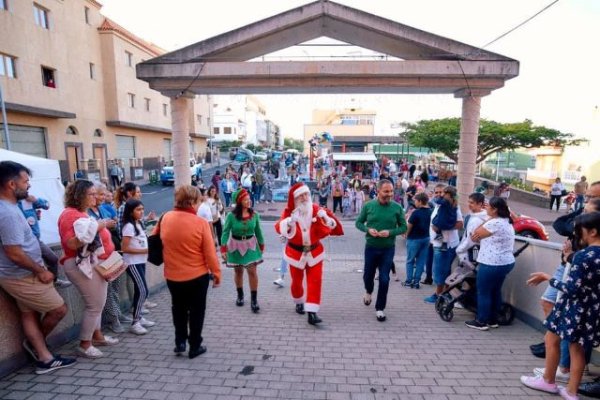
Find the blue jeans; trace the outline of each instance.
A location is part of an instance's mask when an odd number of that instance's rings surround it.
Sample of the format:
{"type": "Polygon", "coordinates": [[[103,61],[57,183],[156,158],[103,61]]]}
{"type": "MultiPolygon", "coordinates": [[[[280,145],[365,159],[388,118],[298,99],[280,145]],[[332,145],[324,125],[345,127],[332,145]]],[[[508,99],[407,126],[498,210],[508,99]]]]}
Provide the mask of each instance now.
{"type": "Polygon", "coordinates": [[[231,203],[232,193],[223,192],[225,193],[223,193],[225,201],[225,206],[228,207],[229,207],[231,203]]]}
{"type": "Polygon", "coordinates": [[[387,300],[387,294],[389,286],[389,277],[395,251],[395,246],[384,248],[380,248],[365,246],[365,258],[363,278],[365,289],[367,293],[372,294],[374,287],[374,279],[377,269],[379,269],[379,282],[377,298],[375,308],[378,311],[382,311],[385,309],[387,300]]]}
{"type": "MultiPolygon", "coordinates": [[[[560,357],[559,366],[565,368],[570,368],[569,342],[565,340],[561,340],[560,345],[560,357]]],[[[590,362],[593,348],[590,344],[584,347],[585,364],[589,364],[590,362]]]]}
{"type": "Polygon", "coordinates": [[[406,242],[407,250],[406,273],[406,282],[411,282],[416,284],[420,283],[421,277],[423,273],[427,257],[429,242],[429,236],[421,239],[408,239],[406,242]],[[416,274],[415,271],[415,265],[416,267],[416,274]]]}
{"type": "Polygon", "coordinates": [[[425,268],[426,275],[426,279],[428,280],[432,280],[433,278],[433,247],[430,242],[428,248],[427,254],[426,269],[425,268]]]}
{"type": "Polygon", "coordinates": [[[498,266],[488,265],[480,263],[478,267],[477,274],[477,320],[482,323],[489,323],[496,322],[497,316],[500,312],[502,303],[501,288],[506,277],[514,267],[514,263],[498,266]]]}
{"type": "Polygon", "coordinates": [[[257,184],[256,188],[255,197],[255,201],[259,202],[261,198],[263,187],[265,185],[259,185],[257,184]]]}
{"type": "Polygon", "coordinates": [[[583,207],[584,203],[584,195],[582,194],[577,194],[576,199],[574,206],[574,211],[576,211],[583,207]]]}
{"type": "Polygon", "coordinates": [[[445,251],[442,251],[440,247],[433,247],[433,283],[438,286],[444,285],[446,278],[450,275],[451,271],[451,266],[456,254],[456,248],[447,247],[449,248],[445,251]]]}

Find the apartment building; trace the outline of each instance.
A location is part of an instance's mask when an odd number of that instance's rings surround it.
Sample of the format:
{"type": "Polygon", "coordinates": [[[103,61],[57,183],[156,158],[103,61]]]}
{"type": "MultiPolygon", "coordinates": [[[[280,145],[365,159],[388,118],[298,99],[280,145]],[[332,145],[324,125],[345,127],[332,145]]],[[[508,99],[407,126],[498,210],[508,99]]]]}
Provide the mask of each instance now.
{"type": "MultiPolygon", "coordinates": [[[[94,0],[0,0],[0,37],[9,39],[0,41],[0,81],[6,105],[10,147],[13,151],[60,160],[63,180],[71,180],[78,172],[96,179],[107,176],[109,165],[116,159],[124,167],[126,178],[139,178],[143,170],[159,168],[160,162],[171,158],[171,124],[170,99],[149,88],[147,83],[136,79],[135,64],[163,54],[164,50],[138,37],[101,14],[101,4],[94,0]]],[[[190,156],[203,157],[206,150],[206,141],[210,132],[210,97],[198,96],[193,102],[190,114],[190,156]]],[[[0,145],[8,147],[4,137],[0,145]]]]}

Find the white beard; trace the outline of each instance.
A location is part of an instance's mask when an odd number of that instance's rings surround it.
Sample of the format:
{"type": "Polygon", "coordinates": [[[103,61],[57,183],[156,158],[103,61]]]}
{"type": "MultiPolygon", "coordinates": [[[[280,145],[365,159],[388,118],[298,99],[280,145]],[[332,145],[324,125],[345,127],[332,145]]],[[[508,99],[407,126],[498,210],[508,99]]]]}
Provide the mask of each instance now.
{"type": "Polygon", "coordinates": [[[309,199],[306,203],[298,204],[293,212],[296,214],[298,222],[301,228],[306,229],[310,228],[312,221],[312,213],[313,209],[312,204],[312,199],[309,199]]]}

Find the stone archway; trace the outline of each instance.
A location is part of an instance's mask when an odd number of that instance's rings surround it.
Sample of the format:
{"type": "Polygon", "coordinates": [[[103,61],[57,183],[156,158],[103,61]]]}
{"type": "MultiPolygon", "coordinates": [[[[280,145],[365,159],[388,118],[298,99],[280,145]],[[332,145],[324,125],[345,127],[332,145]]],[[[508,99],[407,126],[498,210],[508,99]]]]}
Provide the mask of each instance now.
{"type": "Polygon", "coordinates": [[[149,83],[150,87],[171,98],[176,184],[184,183],[187,178],[188,131],[187,106],[195,94],[360,93],[398,93],[402,94],[435,93],[450,94],[462,99],[462,116],[458,171],[458,189],[463,209],[473,187],[481,102],[481,98],[504,86],[505,81],[519,75],[519,61],[430,33],[327,0],[320,0],[290,10],[147,61],[137,65],[137,77],[149,83]],[[368,61],[307,61],[249,62],[251,59],[320,37],[327,37],[393,56],[396,60],[368,61]]]}

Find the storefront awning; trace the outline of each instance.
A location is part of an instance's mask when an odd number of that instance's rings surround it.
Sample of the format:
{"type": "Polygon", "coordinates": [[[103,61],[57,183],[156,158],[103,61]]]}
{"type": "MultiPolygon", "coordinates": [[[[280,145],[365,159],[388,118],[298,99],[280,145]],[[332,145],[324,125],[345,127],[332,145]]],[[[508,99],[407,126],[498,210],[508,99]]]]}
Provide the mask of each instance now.
{"type": "Polygon", "coordinates": [[[377,160],[373,153],[355,153],[350,152],[346,153],[333,153],[333,161],[356,161],[369,162],[373,162],[377,160]]]}

